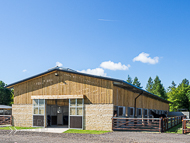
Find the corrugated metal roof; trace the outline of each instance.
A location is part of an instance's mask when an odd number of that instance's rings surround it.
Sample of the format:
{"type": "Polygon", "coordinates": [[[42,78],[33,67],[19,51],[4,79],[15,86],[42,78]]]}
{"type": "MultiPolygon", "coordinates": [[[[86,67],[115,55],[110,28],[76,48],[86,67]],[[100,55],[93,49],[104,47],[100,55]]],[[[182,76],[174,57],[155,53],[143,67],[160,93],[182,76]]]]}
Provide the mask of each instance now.
{"type": "Polygon", "coordinates": [[[13,106],[1,105],[0,104],[0,109],[11,109],[12,107],[13,106]]]}
{"type": "Polygon", "coordinates": [[[73,70],[68,68],[59,67],[55,67],[53,68],[52,68],[47,71],[25,79],[19,81],[8,85],[6,87],[10,88],[11,87],[16,84],[26,81],[31,79],[45,74],[53,71],[62,71],[66,72],[73,73],[81,75],[88,76],[92,77],[97,78],[108,80],[114,81],[117,82],[128,85],[128,86],[132,87],[132,88],[144,93],[148,96],[152,98],[160,100],[167,103],[172,103],[162,98],[147,91],[129,83],[123,80],[111,78],[109,77],[100,76],[88,74],[73,70]]]}

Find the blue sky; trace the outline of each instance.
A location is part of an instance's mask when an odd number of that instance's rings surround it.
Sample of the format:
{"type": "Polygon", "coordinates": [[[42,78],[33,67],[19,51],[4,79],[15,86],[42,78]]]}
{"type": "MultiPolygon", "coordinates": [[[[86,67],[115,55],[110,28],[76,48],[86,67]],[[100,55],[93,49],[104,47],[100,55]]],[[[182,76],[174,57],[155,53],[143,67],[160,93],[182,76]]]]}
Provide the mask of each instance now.
{"type": "Polygon", "coordinates": [[[0,79],[7,84],[38,74],[56,66],[56,62],[65,67],[80,71],[93,73],[120,79],[126,80],[129,74],[133,79],[137,75],[144,89],[150,76],[154,79],[157,74],[159,76],[164,86],[168,87],[173,80],[178,84],[185,78],[189,79],[189,74],[190,68],[188,65],[190,49],[190,8],[189,10],[190,1],[186,0],[181,1],[177,0],[170,0],[166,1],[162,0],[116,0],[76,0],[58,0],[54,1],[48,0],[29,0],[5,1],[0,1],[0,52],[1,58],[0,75],[0,79]]]}

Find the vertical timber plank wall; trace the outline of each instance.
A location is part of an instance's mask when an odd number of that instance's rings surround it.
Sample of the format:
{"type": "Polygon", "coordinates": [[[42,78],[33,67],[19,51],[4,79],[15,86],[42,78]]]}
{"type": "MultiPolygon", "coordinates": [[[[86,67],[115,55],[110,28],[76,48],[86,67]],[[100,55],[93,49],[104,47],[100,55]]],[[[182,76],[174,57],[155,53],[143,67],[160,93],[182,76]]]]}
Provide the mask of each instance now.
{"type": "MultiPolygon", "coordinates": [[[[119,106],[134,107],[134,103],[135,99],[138,95],[138,93],[134,93],[131,91],[115,86],[113,86],[113,103],[115,106],[119,106]]],[[[169,108],[169,104],[166,103],[161,101],[144,96],[141,95],[138,99],[137,97],[136,104],[137,102],[136,107],[139,108],[155,109],[158,110],[168,110],[169,108]]]]}
{"type": "Polygon", "coordinates": [[[89,103],[98,104],[113,104],[113,82],[108,80],[90,77],[76,74],[59,71],[55,71],[48,74],[41,76],[35,78],[18,84],[14,86],[14,104],[32,104],[31,96],[34,95],[85,95],[85,104],[91,104],[89,103]],[[55,76],[55,72],[58,73],[58,76],[55,76]]]}

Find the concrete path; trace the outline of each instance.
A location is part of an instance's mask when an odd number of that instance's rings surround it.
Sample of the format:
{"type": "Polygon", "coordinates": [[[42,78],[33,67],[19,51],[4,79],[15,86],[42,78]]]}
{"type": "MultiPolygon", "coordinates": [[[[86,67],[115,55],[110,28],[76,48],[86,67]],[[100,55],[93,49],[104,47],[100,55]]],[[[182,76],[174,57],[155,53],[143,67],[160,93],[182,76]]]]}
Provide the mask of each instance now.
{"type": "Polygon", "coordinates": [[[70,128],[56,128],[48,127],[50,128],[45,128],[31,129],[27,129],[17,130],[20,131],[25,131],[38,132],[43,132],[56,133],[62,133],[68,130],[70,128]]]}

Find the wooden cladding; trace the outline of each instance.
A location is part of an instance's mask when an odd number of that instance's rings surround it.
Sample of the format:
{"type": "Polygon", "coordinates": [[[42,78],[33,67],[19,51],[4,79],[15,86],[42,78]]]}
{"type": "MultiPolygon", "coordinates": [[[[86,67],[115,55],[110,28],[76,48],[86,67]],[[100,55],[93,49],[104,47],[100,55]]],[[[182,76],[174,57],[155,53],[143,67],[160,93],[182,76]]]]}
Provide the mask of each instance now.
{"type": "MultiPolygon", "coordinates": [[[[139,95],[139,93],[135,93],[131,91],[115,86],[113,88],[113,103],[115,106],[119,106],[134,107],[135,98],[139,95]]],[[[164,110],[168,110],[169,108],[169,107],[168,103],[163,102],[152,98],[147,97],[143,95],[142,95],[138,97],[136,101],[136,108],[144,108],[149,109],[164,110]]]]}
{"type": "Polygon", "coordinates": [[[31,79],[22,83],[16,84],[14,87],[14,104],[32,104],[32,101],[31,96],[56,95],[83,95],[85,96],[84,101],[86,103],[102,104],[106,104],[113,103],[113,82],[108,80],[90,77],[76,74],[59,71],[55,71],[48,74],[31,79]],[[57,75],[59,76],[55,76],[55,73],[59,74],[57,75]]]}
{"type": "Polygon", "coordinates": [[[34,95],[36,96],[31,96],[31,99],[83,99],[84,97],[84,95],[34,95]]]}
{"type": "MultiPolygon", "coordinates": [[[[113,81],[97,78],[82,75],[60,71],[55,71],[35,78],[15,85],[14,88],[14,104],[32,104],[31,96],[38,96],[44,99],[43,95],[48,97],[52,96],[49,100],[51,99],[52,105],[53,103],[54,95],[58,96],[56,98],[65,95],[65,96],[72,95],[84,95],[84,103],[86,104],[90,103],[95,104],[113,104],[117,106],[134,107],[134,103],[135,99],[140,93],[135,93],[117,86],[113,86],[113,81]],[[56,72],[58,76],[54,76],[56,72]]],[[[138,99],[137,97],[136,106],[137,108],[141,108],[161,110],[169,110],[169,104],[158,100],[141,95],[138,99]]],[[[61,98],[66,99],[61,97],[61,98]]]]}

